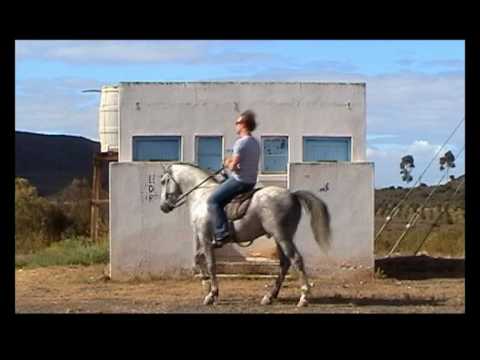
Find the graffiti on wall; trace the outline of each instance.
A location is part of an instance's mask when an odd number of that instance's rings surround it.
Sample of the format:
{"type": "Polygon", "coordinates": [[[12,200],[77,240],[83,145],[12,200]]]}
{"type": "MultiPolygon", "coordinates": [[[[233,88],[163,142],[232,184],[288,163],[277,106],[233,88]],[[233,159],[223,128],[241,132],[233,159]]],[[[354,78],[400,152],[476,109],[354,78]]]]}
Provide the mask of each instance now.
{"type": "Polygon", "coordinates": [[[324,186],[319,189],[319,192],[328,192],[330,190],[329,187],[329,182],[326,182],[324,186]]]}
{"type": "Polygon", "coordinates": [[[156,181],[160,179],[155,173],[150,173],[145,176],[144,184],[143,189],[141,193],[143,202],[151,202],[155,200],[159,197],[160,197],[160,184],[156,181]]]}

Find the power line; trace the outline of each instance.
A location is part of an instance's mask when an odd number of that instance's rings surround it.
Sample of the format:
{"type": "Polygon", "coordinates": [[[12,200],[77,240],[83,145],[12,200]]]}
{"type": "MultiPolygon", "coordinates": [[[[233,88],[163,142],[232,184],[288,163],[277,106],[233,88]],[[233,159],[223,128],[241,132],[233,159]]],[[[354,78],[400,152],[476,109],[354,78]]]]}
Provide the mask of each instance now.
{"type": "Polygon", "coordinates": [[[399,208],[408,197],[414,189],[416,185],[420,182],[423,176],[441,151],[453,136],[463,122],[465,118],[463,117],[444,143],[438,150],[430,162],[427,166],[414,184],[400,201],[390,212],[387,216],[386,220],[375,237],[374,241],[376,242],[379,237],[386,227],[390,222],[393,218],[393,217],[397,215],[399,208]]]}
{"type": "MultiPolygon", "coordinates": [[[[409,232],[413,228],[417,221],[420,216],[421,211],[422,211],[427,203],[436,191],[442,180],[447,176],[448,176],[448,172],[449,168],[447,170],[442,176],[438,182],[436,187],[434,187],[421,206],[417,208],[415,212],[409,219],[405,226],[406,228],[392,248],[386,257],[390,257],[391,255],[396,249],[402,240],[409,232]]],[[[458,158],[464,149],[464,145],[458,153],[457,152],[456,158],[458,158]]]]}
{"type": "MultiPolygon", "coordinates": [[[[432,231],[435,226],[443,213],[444,213],[445,209],[443,208],[437,216],[426,235],[416,250],[414,254],[415,255],[417,255],[419,251],[422,247],[428,238],[432,231]]],[[[455,191],[451,196],[449,200],[449,201],[453,200],[453,199],[459,190],[462,185],[463,185],[465,181],[465,177],[464,177],[457,187],[455,191]]]]}

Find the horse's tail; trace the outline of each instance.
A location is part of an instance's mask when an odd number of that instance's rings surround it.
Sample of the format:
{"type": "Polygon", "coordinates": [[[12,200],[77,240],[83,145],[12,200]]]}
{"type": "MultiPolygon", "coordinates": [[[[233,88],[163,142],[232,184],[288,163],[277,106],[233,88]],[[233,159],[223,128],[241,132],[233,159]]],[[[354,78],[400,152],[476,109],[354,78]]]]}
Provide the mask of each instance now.
{"type": "Polygon", "coordinates": [[[313,193],[309,191],[300,190],[292,193],[299,200],[302,205],[310,214],[310,221],[311,227],[315,240],[321,249],[326,252],[330,249],[331,242],[330,233],[330,216],[327,205],[313,193]]]}

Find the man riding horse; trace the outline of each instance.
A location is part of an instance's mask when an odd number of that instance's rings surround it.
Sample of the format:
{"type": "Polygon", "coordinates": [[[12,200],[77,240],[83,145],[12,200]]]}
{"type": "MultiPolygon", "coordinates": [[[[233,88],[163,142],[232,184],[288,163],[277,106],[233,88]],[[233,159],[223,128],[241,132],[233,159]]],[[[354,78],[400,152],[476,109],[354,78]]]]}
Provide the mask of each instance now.
{"type": "Polygon", "coordinates": [[[257,180],[258,166],[260,154],[260,146],[258,140],[250,134],[256,127],[255,115],[252,111],[248,110],[241,114],[235,122],[236,132],[240,136],[236,141],[233,148],[233,156],[229,158],[225,159],[224,166],[232,171],[231,176],[216,189],[211,195],[208,200],[208,209],[211,214],[214,226],[214,233],[213,246],[218,249],[233,236],[229,230],[227,217],[224,208],[235,196],[249,191],[253,189],[257,180]]]}
{"type": "Polygon", "coordinates": [[[265,305],[271,304],[278,295],[284,279],[291,265],[298,271],[301,288],[301,295],[297,306],[307,306],[310,288],[302,257],[294,242],[294,238],[302,213],[302,208],[310,214],[310,225],[316,243],[326,252],[330,246],[330,217],[327,205],[312,192],[304,190],[291,192],[287,189],[276,186],[267,186],[245,195],[247,205],[241,211],[241,205],[232,212],[228,205],[226,214],[223,208],[236,197],[252,190],[256,182],[260,149],[258,141],[250,135],[256,126],[254,114],[249,110],[240,115],[235,124],[237,133],[240,137],[235,144],[232,158],[226,159],[225,166],[232,171],[232,176],[222,184],[213,177],[218,173],[209,174],[198,166],[190,163],[174,162],[166,168],[160,182],[162,189],[160,199],[160,209],[166,214],[184,204],[188,204],[195,242],[195,264],[201,273],[202,281],[210,280],[203,304],[210,305],[218,303],[219,293],[215,255],[213,249],[227,242],[240,243],[251,242],[264,235],[274,240],[278,252],[280,270],[274,282],[260,302],[265,305]],[[230,220],[232,229],[227,228],[230,220]]]}

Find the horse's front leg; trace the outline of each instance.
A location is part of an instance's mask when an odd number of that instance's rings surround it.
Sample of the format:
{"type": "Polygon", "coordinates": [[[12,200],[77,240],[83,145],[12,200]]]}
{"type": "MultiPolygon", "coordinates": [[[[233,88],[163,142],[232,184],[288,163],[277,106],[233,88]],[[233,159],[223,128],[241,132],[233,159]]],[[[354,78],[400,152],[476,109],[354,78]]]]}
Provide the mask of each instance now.
{"type": "Polygon", "coordinates": [[[217,304],[218,302],[219,291],[217,278],[216,275],[216,268],[215,257],[213,249],[211,245],[203,243],[205,244],[205,257],[207,265],[207,269],[210,280],[210,291],[207,295],[204,300],[204,304],[207,305],[217,304]]]}
{"type": "Polygon", "coordinates": [[[206,293],[210,293],[211,287],[209,279],[207,266],[205,252],[204,247],[199,240],[198,235],[195,235],[196,243],[196,247],[194,261],[195,265],[200,272],[202,284],[202,287],[206,293]]]}

